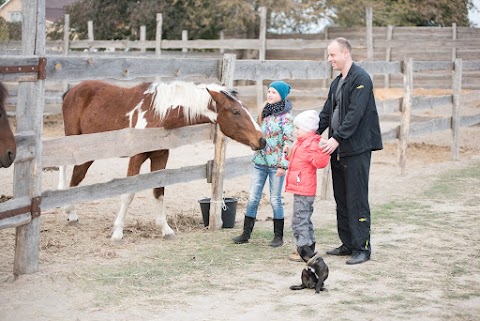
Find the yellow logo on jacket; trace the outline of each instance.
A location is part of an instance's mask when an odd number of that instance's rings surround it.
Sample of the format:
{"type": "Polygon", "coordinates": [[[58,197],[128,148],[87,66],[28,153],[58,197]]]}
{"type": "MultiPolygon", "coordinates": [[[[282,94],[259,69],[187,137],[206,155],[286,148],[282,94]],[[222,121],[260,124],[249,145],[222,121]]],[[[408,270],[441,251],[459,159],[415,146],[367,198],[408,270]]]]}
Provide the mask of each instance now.
{"type": "Polygon", "coordinates": [[[365,87],[362,85],[360,85],[355,88],[360,89],[361,89],[365,87]]]}

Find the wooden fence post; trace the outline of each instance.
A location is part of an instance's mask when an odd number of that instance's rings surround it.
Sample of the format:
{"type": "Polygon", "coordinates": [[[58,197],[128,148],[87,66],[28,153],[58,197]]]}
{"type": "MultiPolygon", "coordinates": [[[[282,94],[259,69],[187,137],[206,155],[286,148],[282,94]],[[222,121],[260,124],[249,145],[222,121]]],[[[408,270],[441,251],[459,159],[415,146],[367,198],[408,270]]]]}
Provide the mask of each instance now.
{"type": "Polygon", "coordinates": [[[454,71],[452,87],[453,95],[452,118],[452,134],[451,157],[452,160],[459,160],[459,152],[460,148],[459,139],[460,124],[461,118],[460,112],[462,95],[461,97],[462,63],[462,59],[456,58],[454,62],[454,71]]]}
{"type": "MultiPolygon", "coordinates": [[[[392,40],[393,36],[393,27],[392,25],[388,25],[387,30],[387,40],[388,42],[392,40]]],[[[389,88],[390,86],[390,74],[388,73],[386,73],[384,77],[384,88],[389,88]]],[[[391,49],[392,49],[390,45],[387,45],[386,50],[386,56],[385,61],[387,62],[391,61],[391,49]]]]}
{"type": "Polygon", "coordinates": [[[367,60],[372,61],[374,57],[373,53],[373,12],[372,7],[367,7],[366,10],[366,29],[367,55],[367,60]]]}
{"type": "MultiPolygon", "coordinates": [[[[457,27],[456,23],[452,23],[452,40],[457,40],[457,27]]],[[[457,54],[457,50],[455,45],[453,45],[452,48],[452,61],[455,61],[456,59],[457,54]]]]}
{"type": "MultiPolygon", "coordinates": [[[[187,42],[188,40],[188,31],[186,30],[182,30],[182,41],[187,42]]],[[[184,47],[183,49],[182,47],[182,53],[186,53],[188,52],[188,48],[184,47]]]]}
{"type": "MultiPolygon", "coordinates": [[[[144,25],[140,26],[140,40],[141,42],[145,42],[146,40],[146,27],[147,26],[144,25]]],[[[146,48],[144,47],[143,46],[140,50],[141,53],[145,53],[146,52],[146,48]]]]}
{"type": "Polygon", "coordinates": [[[412,58],[409,58],[408,61],[403,61],[403,75],[404,89],[402,105],[402,118],[400,126],[399,145],[399,154],[400,174],[404,175],[406,171],[407,152],[409,136],[410,120],[411,111],[412,107],[413,93],[413,62],[412,58]]]}
{"type": "MultiPolygon", "coordinates": [[[[14,198],[27,197],[31,200],[35,197],[40,197],[42,190],[42,137],[45,81],[40,79],[35,82],[19,82],[16,111],[17,119],[17,135],[27,132],[35,134],[34,151],[35,158],[22,162],[14,162],[14,198]]],[[[16,243],[13,273],[16,275],[33,273],[39,271],[40,229],[40,216],[31,217],[31,222],[16,228],[16,243]]],[[[41,57],[45,57],[45,0],[38,0],[31,4],[22,8],[22,55],[33,55],[41,57]]]]}
{"type": "Polygon", "coordinates": [[[156,40],[155,50],[156,56],[160,56],[161,55],[161,51],[162,31],[162,13],[157,13],[156,18],[156,23],[157,21],[156,28],[156,36],[155,40],[156,40]]]}
{"type": "MultiPolygon", "coordinates": [[[[216,125],[215,138],[215,154],[212,173],[212,191],[209,218],[209,229],[213,230],[221,228],[222,222],[221,216],[223,204],[223,186],[225,166],[226,140],[226,136],[221,131],[218,125],[216,125]]],[[[229,88],[233,87],[234,72],[236,55],[232,54],[225,54],[223,59],[222,68],[221,81],[225,86],[229,88]]]]}
{"type": "MultiPolygon", "coordinates": [[[[328,59],[328,50],[326,46],[323,51],[323,57],[324,61],[327,61],[328,59]]],[[[328,27],[325,27],[324,32],[324,40],[328,40],[329,38],[329,34],[328,29],[329,31],[328,27]]],[[[327,80],[328,79],[324,78],[322,80],[322,88],[327,88],[327,80]]]]}
{"type": "MultiPolygon", "coordinates": [[[[219,36],[220,40],[224,40],[225,39],[224,32],[225,31],[220,31],[220,32],[219,36]]],[[[222,54],[224,54],[225,50],[224,48],[220,48],[219,52],[222,54]]]]}
{"type": "Polygon", "coordinates": [[[63,51],[65,56],[67,56],[69,52],[69,46],[70,32],[69,34],[70,28],[70,18],[69,14],[65,14],[64,20],[65,18],[64,29],[64,35],[63,44],[64,46],[63,51]]]}
{"type": "MultiPolygon", "coordinates": [[[[263,62],[266,58],[266,27],[267,7],[259,7],[260,21],[259,45],[259,60],[263,62]]],[[[264,99],[263,79],[257,79],[256,82],[257,112],[261,112],[261,110],[264,99]]]]}
{"type": "MultiPolygon", "coordinates": [[[[63,39],[64,44],[64,48],[63,50],[64,56],[68,56],[69,55],[70,35],[70,18],[69,14],[65,14],[64,34],[64,41],[63,39]]],[[[64,81],[61,81],[62,91],[65,92],[68,90],[68,82],[64,81]]]]}
{"type": "Polygon", "coordinates": [[[94,38],[93,25],[93,21],[89,20],[87,23],[88,31],[88,38],[89,42],[91,42],[90,46],[90,50],[88,51],[94,51],[93,44],[94,38]]]}

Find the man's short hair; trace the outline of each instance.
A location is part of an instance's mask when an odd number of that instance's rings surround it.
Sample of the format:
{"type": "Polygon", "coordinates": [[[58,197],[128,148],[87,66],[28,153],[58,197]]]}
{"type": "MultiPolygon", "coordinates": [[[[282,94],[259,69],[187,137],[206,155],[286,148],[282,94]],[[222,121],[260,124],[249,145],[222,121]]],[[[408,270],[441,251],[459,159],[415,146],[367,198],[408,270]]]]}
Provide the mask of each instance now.
{"type": "Polygon", "coordinates": [[[346,38],[342,37],[337,37],[339,38],[335,38],[333,41],[338,43],[342,48],[347,49],[350,53],[352,52],[352,48],[351,45],[346,38]]]}

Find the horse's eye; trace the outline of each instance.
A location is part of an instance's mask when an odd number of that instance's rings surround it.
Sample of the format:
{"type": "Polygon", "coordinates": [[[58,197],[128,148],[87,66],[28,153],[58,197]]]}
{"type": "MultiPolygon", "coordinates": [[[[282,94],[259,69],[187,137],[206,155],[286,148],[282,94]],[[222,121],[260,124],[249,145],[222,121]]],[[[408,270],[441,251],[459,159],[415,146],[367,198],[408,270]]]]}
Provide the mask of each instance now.
{"type": "Polygon", "coordinates": [[[235,110],[232,111],[234,115],[240,115],[240,111],[235,109],[235,110]]]}

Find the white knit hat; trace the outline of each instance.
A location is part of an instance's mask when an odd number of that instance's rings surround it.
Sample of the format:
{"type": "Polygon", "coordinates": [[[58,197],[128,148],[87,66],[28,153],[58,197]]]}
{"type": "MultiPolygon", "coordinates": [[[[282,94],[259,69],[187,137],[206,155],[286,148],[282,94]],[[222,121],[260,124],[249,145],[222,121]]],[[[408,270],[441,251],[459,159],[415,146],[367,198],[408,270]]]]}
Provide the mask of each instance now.
{"type": "Polygon", "coordinates": [[[301,113],[296,116],[293,122],[294,126],[295,126],[305,131],[310,132],[316,132],[319,126],[319,115],[317,111],[313,110],[308,110],[301,113]]]}

